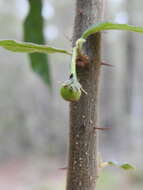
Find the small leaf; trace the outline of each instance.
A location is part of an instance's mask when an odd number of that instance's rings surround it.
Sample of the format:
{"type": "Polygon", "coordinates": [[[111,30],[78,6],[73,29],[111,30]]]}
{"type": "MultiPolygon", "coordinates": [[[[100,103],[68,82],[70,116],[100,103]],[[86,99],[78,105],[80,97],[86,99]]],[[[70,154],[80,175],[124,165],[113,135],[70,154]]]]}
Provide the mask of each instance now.
{"type": "Polygon", "coordinates": [[[91,26],[86,30],[84,32],[81,37],[82,38],[86,39],[89,36],[96,33],[97,32],[103,31],[106,30],[124,30],[128,31],[142,33],[143,35],[143,27],[130,25],[126,24],[120,24],[108,22],[101,22],[97,23],[91,26]]]}
{"type": "Polygon", "coordinates": [[[67,51],[62,49],[60,49],[56,48],[45,45],[40,45],[32,43],[23,42],[19,42],[12,40],[0,40],[0,46],[10,51],[17,52],[32,53],[38,52],[45,53],[50,53],[48,54],[57,53],[62,53],[70,55],[72,54],[67,51]]]}
{"type": "Polygon", "coordinates": [[[116,166],[125,170],[129,170],[134,169],[136,168],[131,165],[127,163],[121,164],[121,165],[115,161],[108,161],[108,165],[111,166],[116,166]]]}
{"type": "Polygon", "coordinates": [[[113,166],[117,166],[118,164],[118,163],[114,161],[115,162],[111,161],[108,161],[108,165],[113,166]]]}
{"type": "Polygon", "coordinates": [[[120,165],[120,169],[121,168],[125,170],[132,170],[136,168],[131,165],[127,163],[124,164],[120,165]]]}

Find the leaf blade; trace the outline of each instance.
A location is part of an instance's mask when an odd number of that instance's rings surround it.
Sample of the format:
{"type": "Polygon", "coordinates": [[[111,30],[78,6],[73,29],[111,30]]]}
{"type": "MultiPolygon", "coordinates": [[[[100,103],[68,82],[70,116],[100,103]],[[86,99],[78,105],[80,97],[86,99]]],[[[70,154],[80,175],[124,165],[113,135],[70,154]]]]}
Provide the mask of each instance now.
{"type": "Polygon", "coordinates": [[[131,165],[127,163],[124,164],[120,165],[120,169],[121,168],[125,170],[134,170],[136,168],[131,165]]]}
{"type": "Polygon", "coordinates": [[[36,53],[34,52],[47,53],[52,54],[57,53],[61,53],[69,55],[71,55],[71,53],[66,50],[52,47],[47,45],[41,45],[33,43],[24,42],[20,42],[13,40],[0,40],[0,47],[2,47],[8,50],[13,52],[28,53],[36,53]]]}
{"type": "Polygon", "coordinates": [[[136,168],[134,166],[128,163],[126,163],[120,164],[115,161],[109,161],[107,162],[109,166],[116,166],[124,170],[133,170],[136,168]]]}
{"type": "Polygon", "coordinates": [[[130,25],[126,24],[120,24],[109,22],[99,22],[101,23],[97,23],[91,26],[86,30],[83,33],[81,37],[85,39],[89,36],[96,33],[97,32],[99,32],[105,30],[123,30],[128,31],[142,33],[143,35],[143,27],[130,25]]]}

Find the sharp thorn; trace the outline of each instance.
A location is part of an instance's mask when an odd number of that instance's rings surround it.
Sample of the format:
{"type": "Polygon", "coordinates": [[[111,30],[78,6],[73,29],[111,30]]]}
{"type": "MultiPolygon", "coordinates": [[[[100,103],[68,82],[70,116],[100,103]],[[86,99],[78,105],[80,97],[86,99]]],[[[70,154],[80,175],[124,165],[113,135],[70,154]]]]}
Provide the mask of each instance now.
{"type": "Polygon", "coordinates": [[[81,89],[86,96],[87,94],[87,93],[81,86],[81,89]]]}
{"type": "Polygon", "coordinates": [[[108,130],[112,128],[109,127],[94,127],[94,130],[108,130]]]}
{"type": "Polygon", "coordinates": [[[65,167],[61,168],[57,168],[60,170],[67,170],[68,168],[69,167],[65,167]]]}
{"type": "Polygon", "coordinates": [[[101,65],[105,66],[114,67],[114,65],[108,64],[104,62],[101,62],[101,65]]]}

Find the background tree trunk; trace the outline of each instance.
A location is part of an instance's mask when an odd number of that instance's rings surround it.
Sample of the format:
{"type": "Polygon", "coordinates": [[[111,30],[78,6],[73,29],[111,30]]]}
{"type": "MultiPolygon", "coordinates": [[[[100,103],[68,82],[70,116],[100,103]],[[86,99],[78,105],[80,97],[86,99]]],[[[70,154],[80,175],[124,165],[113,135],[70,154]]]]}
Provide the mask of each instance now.
{"type": "MultiPolygon", "coordinates": [[[[130,134],[128,138],[128,148],[130,152],[131,158],[133,158],[137,163],[135,164],[141,167],[142,161],[141,155],[143,151],[142,146],[143,143],[142,138],[142,119],[141,119],[143,114],[142,93],[142,72],[143,68],[142,65],[143,61],[142,50],[143,48],[142,37],[141,35],[137,35],[131,32],[128,36],[127,41],[127,45],[128,49],[126,54],[128,59],[127,58],[126,74],[127,72],[126,79],[127,83],[125,87],[126,89],[125,94],[127,95],[126,97],[128,112],[127,112],[129,116],[128,129],[128,134],[130,134]]],[[[126,8],[127,10],[129,23],[135,25],[143,25],[142,11],[143,7],[143,3],[141,2],[140,1],[140,6],[138,6],[138,2],[131,0],[130,3],[126,2],[126,8]]]]}
{"type": "MultiPolygon", "coordinates": [[[[69,154],[68,174],[67,179],[67,190],[91,190],[95,189],[96,182],[98,175],[98,162],[97,164],[98,144],[97,132],[94,128],[98,126],[98,105],[99,99],[98,99],[100,68],[100,48],[101,36],[98,32],[98,34],[91,36],[88,40],[85,46],[85,51],[89,58],[89,63],[86,67],[82,68],[78,67],[77,69],[79,81],[88,94],[88,95],[83,94],[79,102],[70,104],[70,131],[69,154]]],[[[101,21],[103,10],[103,0],[76,0],[76,11],[74,31],[73,40],[73,46],[75,45],[75,41],[80,37],[82,33],[88,26],[97,22],[101,21]]]]}

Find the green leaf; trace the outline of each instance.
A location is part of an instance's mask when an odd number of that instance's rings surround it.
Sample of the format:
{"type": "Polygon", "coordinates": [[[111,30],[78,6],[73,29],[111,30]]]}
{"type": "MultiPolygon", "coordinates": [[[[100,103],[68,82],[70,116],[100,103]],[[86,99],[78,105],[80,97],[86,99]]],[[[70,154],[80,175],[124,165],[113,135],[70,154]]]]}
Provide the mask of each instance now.
{"type": "Polygon", "coordinates": [[[36,52],[47,53],[51,54],[56,53],[62,53],[66,54],[71,55],[71,53],[65,50],[56,48],[50,46],[44,45],[40,45],[32,43],[24,42],[19,42],[12,40],[0,40],[0,46],[10,51],[16,52],[27,53],[34,53],[36,52]]]}
{"type": "Polygon", "coordinates": [[[127,163],[124,164],[120,165],[120,169],[121,168],[125,170],[132,170],[136,168],[131,165],[127,163]]]}
{"type": "Polygon", "coordinates": [[[108,161],[108,165],[111,166],[116,166],[125,170],[132,170],[136,168],[131,165],[132,164],[125,163],[120,165],[120,164],[115,161],[108,161]]]}
{"type": "Polygon", "coordinates": [[[91,35],[96,33],[97,32],[103,31],[106,30],[123,30],[128,31],[142,33],[143,35],[143,27],[138,26],[134,26],[126,24],[120,24],[108,22],[100,22],[91,26],[86,30],[84,32],[81,37],[82,38],[86,39],[88,37],[91,35]]]}
{"type": "Polygon", "coordinates": [[[108,165],[113,166],[117,166],[118,164],[118,163],[114,161],[115,162],[111,161],[108,161],[108,165]]]}
{"type": "MultiPolygon", "coordinates": [[[[40,0],[28,0],[29,4],[29,12],[25,20],[24,25],[24,41],[27,42],[31,42],[39,44],[45,44],[45,42],[43,30],[43,18],[41,13],[42,11],[42,1],[40,0]]],[[[29,54],[30,62],[31,62],[31,66],[34,72],[38,73],[44,81],[46,83],[49,85],[51,85],[51,80],[49,67],[48,60],[48,56],[42,53],[35,53],[33,54],[29,54]]]]}

